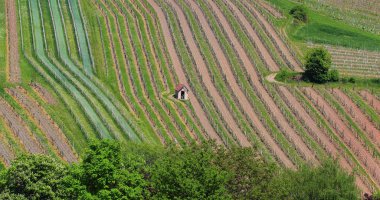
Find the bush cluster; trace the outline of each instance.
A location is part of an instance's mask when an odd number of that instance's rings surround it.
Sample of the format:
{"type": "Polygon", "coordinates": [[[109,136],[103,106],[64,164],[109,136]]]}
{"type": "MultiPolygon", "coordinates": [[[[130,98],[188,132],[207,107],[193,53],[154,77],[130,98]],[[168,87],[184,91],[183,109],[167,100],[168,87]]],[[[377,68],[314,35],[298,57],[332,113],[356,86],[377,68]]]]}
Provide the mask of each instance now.
{"type": "Polygon", "coordinates": [[[307,166],[301,167],[299,171],[285,170],[273,163],[263,159],[256,149],[239,148],[225,149],[213,144],[193,145],[180,149],[174,146],[165,148],[134,144],[122,145],[114,141],[107,140],[92,142],[82,161],[77,164],[67,165],[43,155],[25,155],[16,159],[8,169],[4,169],[0,174],[0,199],[85,199],[100,200],[123,199],[351,199],[358,199],[359,195],[354,182],[354,176],[348,174],[341,170],[335,161],[329,160],[323,163],[321,167],[312,168],[307,166]]]}

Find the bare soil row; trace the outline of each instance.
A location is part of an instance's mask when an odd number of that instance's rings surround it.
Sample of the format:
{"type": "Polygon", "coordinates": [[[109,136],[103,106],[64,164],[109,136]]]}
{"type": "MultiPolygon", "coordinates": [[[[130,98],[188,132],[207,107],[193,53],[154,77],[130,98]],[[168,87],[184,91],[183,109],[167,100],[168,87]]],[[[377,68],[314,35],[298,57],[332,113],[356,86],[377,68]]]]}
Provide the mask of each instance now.
{"type": "Polygon", "coordinates": [[[9,81],[13,83],[17,83],[20,82],[21,74],[19,63],[18,39],[17,22],[17,13],[16,4],[15,0],[6,0],[7,20],[7,34],[8,42],[7,40],[8,50],[8,77],[9,81]]]}

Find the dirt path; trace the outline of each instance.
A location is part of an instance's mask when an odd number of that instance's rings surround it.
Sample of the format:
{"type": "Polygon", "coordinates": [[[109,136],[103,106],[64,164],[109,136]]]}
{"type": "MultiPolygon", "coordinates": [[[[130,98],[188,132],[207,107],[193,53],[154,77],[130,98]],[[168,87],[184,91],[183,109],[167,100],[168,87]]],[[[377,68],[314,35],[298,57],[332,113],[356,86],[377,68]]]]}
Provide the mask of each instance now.
{"type": "Polygon", "coordinates": [[[19,117],[17,113],[15,113],[13,109],[4,99],[0,98],[0,116],[5,120],[7,124],[10,128],[15,136],[16,137],[17,137],[22,144],[28,153],[29,152],[35,154],[43,154],[44,152],[40,144],[35,137],[23,120],[19,117]]]}
{"type": "MultiPolygon", "coordinates": [[[[274,42],[275,46],[277,46],[276,50],[282,52],[280,53],[284,58],[284,59],[288,61],[292,68],[293,68],[298,72],[302,72],[303,70],[300,65],[299,63],[290,51],[290,50],[284,42],[277,33],[273,26],[269,23],[261,13],[253,6],[248,6],[246,1],[240,1],[244,4],[245,4],[246,8],[250,10],[251,12],[259,22],[259,23],[263,28],[269,37],[271,37],[274,42]]],[[[261,0],[258,2],[262,2],[261,0]]]]}
{"type": "Polygon", "coordinates": [[[374,125],[363,112],[344,92],[338,89],[332,89],[332,93],[344,108],[345,110],[355,121],[367,135],[378,148],[380,144],[380,132],[378,128],[374,125]]]}
{"type": "MultiPolygon", "coordinates": [[[[156,12],[158,18],[160,22],[162,32],[165,38],[165,42],[168,50],[168,52],[171,58],[174,69],[179,80],[183,83],[189,87],[190,85],[188,82],[182,67],[179,56],[178,56],[173,42],[172,37],[169,26],[164,13],[159,5],[153,0],[147,0],[156,12]]],[[[207,118],[205,113],[202,108],[197,98],[196,98],[191,91],[189,94],[189,100],[192,105],[197,116],[200,122],[205,129],[210,138],[214,140],[219,144],[223,144],[221,139],[216,132],[207,118]]]]}
{"type": "MultiPolygon", "coordinates": [[[[241,12],[233,3],[229,1],[223,0],[233,13],[240,22],[240,23],[244,28],[248,35],[254,43],[258,51],[269,70],[273,71],[277,71],[279,70],[279,66],[277,64],[273,59],[269,52],[266,48],[261,39],[257,33],[252,27],[250,23],[241,12]]],[[[213,3],[212,3],[210,0],[210,4],[215,4],[213,3]]]]}
{"type": "Polygon", "coordinates": [[[17,13],[16,4],[15,0],[6,0],[7,23],[8,53],[8,80],[13,83],[16,83],[20,82],[20,71],[19,60],[18,41],[17,20],[17,13]]]}
{"type": "Polygon", "coordinates": [[[284,165],[289,168],[296,168],[291,161],[281,149],[274,139],[270,135],[256,114],[253,108],[244,93],[239,86],[231,70],[232,68],[229,63],[218,41],[210,27],[205,16],[197,4],[192,0],[188,0],[187,2],[195,13],[197,18],[199,21],[208,40],[212,47],[217,60],[220,64],[227,81],[236,96],[244,111],[250,118],[257,129],[259,135],[264,142],[267,146],[284,165]]]}
{"type": "Polygon", "coordinates": [[[329,103],[312,88],[304,88],[303,91],[306,96],[307,96],[326,118],[330,124],[336,131],[337,134],[341,139],[351,150],[358,158],[362,165],[366,169],[368,174],[371,175],[375,183],[379,186],[380,180],[380,168],[376,160],[367,150],[365,146],[357,139],[355,135],[344,121],[340,118],[338,113],[328,104],[329,103]]]}
{"type": "Polygon", "coordinates": [[[180,7],[172,0],[166,0],[173,8],[176,12],[180,25],[183,31],[184,38],[194,59],[197,68],[201,75],[201,80],[202,78],[204,84],[210,93],[216,106],[217,106],[220,112],[224,119],[227,123],[230,128],[234,133],[238,140],[240,145],[246,147],[251,146],[251,145],[247,138],[241,130],[230,112],[224,102],[213,83],[206,64],[196,43],[192,34],[192,32],[185,16],[180,7]]]}
{"type": "Polygon", "coordinates": [[[234,47],[244,66],[252,83],[252,85],[255,89],[258,95],[263,102],[271,113],[271,114],[278,126],[281,130],[295,146],[299,152],[307,160],[313,162],[317,162],[315,155],[308,147],[301,138],[294,130],[289,124],[286,118],[282,113],[280,109],[266,90],[261,82],[261,78],[258,74],[255,67],[251,62],[248,56],[242,46],[239,42],[224,15],[213,1],[208,1],[208,2],[216,16],[226,32],[227,36],[230,38],[231,44],[234,47]]]}
{"type": "Polygon", "coordinates": [[[379,99],[369,92],[365,90],[364,90],[360,92],[360,94],[366,102],[374,108],[379,114],[380,116],[380,101],[379,99]]]}
{"type": "MultiPolygon", "coordinates": [[[[309,132],[312,136],[328,154],[335,158],[338,158],[341,166],[347,171],[351,173],[355,167],[351,165],[347,159],[343,156],[344,154],[338,149],[336,145],[323,129],[321,129],[315,120],[313,120],[313,117],[309,115],[307,110],[304,107],[295,97],[288,89],[287,87],[283,86],[278,86],[278,90],[284,98],[289,106],[297,117],[299,121],[307,127],[309,132]]],[[[361,178],[358,176],[356,176],[356,184],[362,191],[367,192],[371,191],[361,178]]]]}
{"type": "Polygon", "coordinates": [[[55,147],[61,157],[65,160],[70,163],[76,162],[78,160],[69,142],[61,130],[58,126],[50,117],[47,113],[38,103],[31,99],[25,90],[20,87],[11,89],[7,89],[7,91],[24,109],[28,111],[30,117],[34,120],[35,124],[39,127],[46,136],[51,144],[55,147]]]}
{"type": "Polygon", "coordinates": [[[35,82],[33,82],[29,84],[38,95],[47,103],[53,105],[57,103],[54,97],[53,96],[49,91],[42,87],[43,86],[35,82]]]}

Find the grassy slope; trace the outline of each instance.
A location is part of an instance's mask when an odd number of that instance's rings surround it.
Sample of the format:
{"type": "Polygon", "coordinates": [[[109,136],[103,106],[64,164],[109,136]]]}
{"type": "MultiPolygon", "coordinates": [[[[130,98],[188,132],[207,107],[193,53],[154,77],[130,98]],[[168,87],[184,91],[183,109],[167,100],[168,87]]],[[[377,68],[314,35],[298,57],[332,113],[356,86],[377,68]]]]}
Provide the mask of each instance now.
{"type": "MultiPolygon", "coordinates": [[[[276,21],[275,24],[285,29],[291,40],[299,42],[306,42],[323,43],[348,47],[362,49],[380,51],[380,36],[362,30],[351,26],[340,21],[335,20],[323,13],[308,9],[309,21],[306,25],[301,25],[297,26],[293,25],[292,20],[287,14],[288,18],[276,21]]],[[[298,4],[287,0],[268,0],[283,11],[283,13],[288,13],[291,8],[298,4]]]]}

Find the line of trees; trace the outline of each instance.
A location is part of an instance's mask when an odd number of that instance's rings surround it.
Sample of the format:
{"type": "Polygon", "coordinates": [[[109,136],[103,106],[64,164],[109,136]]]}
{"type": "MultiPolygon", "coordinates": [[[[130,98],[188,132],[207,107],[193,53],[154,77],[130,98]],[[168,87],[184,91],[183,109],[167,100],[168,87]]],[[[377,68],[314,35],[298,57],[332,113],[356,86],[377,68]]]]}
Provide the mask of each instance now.
{"type": "Polygon", "coordinates": [[[180,148],[173,146],[165,148],[133,143],[127,144],[121,144],[115,141],[105,140],[91,142],[85,156],[78,164],[68,165],[44,155],[23,155],[16,159],[11,166],[0,173],[0,199],[91,199],[95,200],[122,199],[351,199],[360,199],[360,194],[355,185],[353,176],[341,170],[334,160],[326,160],[320,167],[312,168],[305,165],[296,171],[285,170],[274,163],[264,160],[256,150],[235,147],[227,150],[211,143],[180,148]]]}

